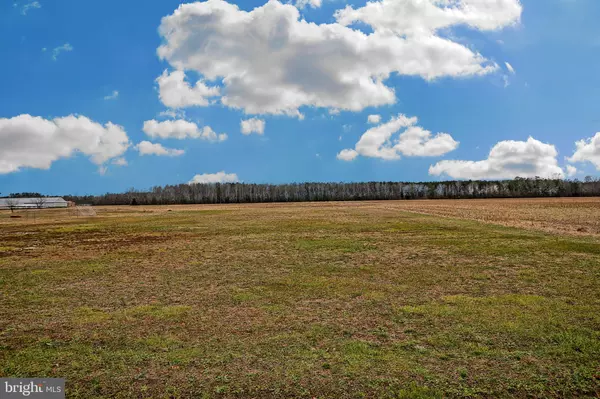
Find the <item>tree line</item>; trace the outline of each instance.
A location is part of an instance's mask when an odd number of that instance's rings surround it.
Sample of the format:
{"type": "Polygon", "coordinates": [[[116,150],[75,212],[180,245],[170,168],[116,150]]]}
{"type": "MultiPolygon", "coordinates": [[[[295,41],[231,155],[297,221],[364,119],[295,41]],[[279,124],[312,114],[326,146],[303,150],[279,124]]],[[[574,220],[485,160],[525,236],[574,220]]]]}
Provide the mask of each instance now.
{"type": "Polygon", "coordinates": [[[237,183],[191,184],[168,185],[164,187],[156,187],[146,191],[131,189],[124,193],[109,193],[93,196],[64,196],[65,199],[79,204],[102,205],[155,205],[188,204],[255,203],[274,202],[345,201],[380,200],[447,199],[476,198],[512,198],[600,196],[600,180],[588,177],[584,181],[534,178],[534,179],[517,178],[513,180],[493,181],[456,181],[407,183],[403,182],[328,183],[259,184],[237,183]]]}
{"type": "Polygon", "coordinates": [[[20,193],[11,193],[7,196],[0,196],[0,198],[38,198],[45,197],[45,196],[39,193],[35,192],[24,192],[20,193]]]}

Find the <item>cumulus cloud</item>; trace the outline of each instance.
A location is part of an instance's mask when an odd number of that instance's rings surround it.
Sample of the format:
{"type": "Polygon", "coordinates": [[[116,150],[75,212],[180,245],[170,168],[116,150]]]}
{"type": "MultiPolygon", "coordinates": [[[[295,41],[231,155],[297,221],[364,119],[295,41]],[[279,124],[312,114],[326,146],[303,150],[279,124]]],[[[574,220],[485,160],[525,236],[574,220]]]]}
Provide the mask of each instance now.
{"type": "Polygon", "coordinates": [[[93,163],[101,165],[112,159],[120,156],[126,151],[130,144],[127,134],[123,128],[110,122],[104,125],[92,121],[86,117],[73,115],[50,120],[26,114],[7,119],[0,117],[0,174],[16,172],[23,168],[49,169],[52,163],[58,159],[70,157],[78,152],[90,157],[93,163]]]}
{"type": "Polygon", "coordinates": [[[217,173],[211,174],[196,174],[193,178],[188,184],[203,184],[226,183],[235,183],[240,181],[236,173],[227,174],[225,171],[222,171],[217,173]]]}
{"type": "Polygon", "coordinates": [[[452,151],[458,147],[459,143],[452,138],[452,136],[446,133],[439,133],[433,136],[431,132],[424,129],[418,126],[412,126],[400,135],[397,143],[394,147],[396,150],[406,156],[418,156],[423,157],[440,156],[452,151]]]}
{"type": "Polygon", "coordinates": [[[295,4],[297,8],[302,9],[306,7],[308,5],[313,8],[317,8],[321,7],[322,3],[322,0],[296,0],[295,4]]]}
{"type": "Polygon", "coordinates": [[[576,142],[576,150],[571,158],[567,158],[571,162],[590,162],[595,166],[597,170],[600,170],[600,131],[594,137],[586,139],[581,140],[576,142]]]}
{"type": "Polygon", "coordinates": [[[352,149],[344,149],[337,154],[337,159],[345,161],[351,161],[355,159],[359,155],[357,151],[352,149]]]}
{"type": "Polygon", "coordinates": [[[374,115],[369,115],[368,118],[368,123],[373,124],[377,124],[381,123],[381,115],[376,114],[374,115]]]}
{"type": "Polygon", "coordinates": [[[520,19],[522,7],[518,0],[381,0],[379,1],[370,1],[363,7],[356,9],[349,5],[345,8],[336,12],[335,17],[340,24],[349,25],[356,22],[362,22],[369,25],[377,32],[393,33],[400,35],[428,35],[440,29],[458,25],[466,25],[474,29],[483,30],[496,30],[517,23],[520,19]]]}
{"type": "Polygon", "coordinates": [[[240,125],[241,127],[241,131],[244,135],[248,135],[252,133],[256,133],[260,135],[264,134],[265,126],[265,121],[257,118],[254,118],[246,120],[242,120],[240,125]]]}
{"type": "Polygon", "coordinates": [[[104,97],[104,100],[112,100],[117,99],[119,95],[119,91],[115,90],[111,93],[111,94],[104,97]]]}
{"type": "MultiPolygon", "coordinates": [[[[381,15],[387,15],[391,21],[406,21],[415,28],[421,26],[426,34],[405,35],[406,30],[392,24],[389,29],[380,29],[385,23],[368,19],[363,11],[347,8],[336,15],[339,22],[327,24],[312,23],[300,18],[300,13],[296,7],[273,0],[251,11],[245,11],[223,0],[208,0],[181,5],[174,13],[163,18],[159,30],[164,42],[157,50],[158,55],[178,71],[194,70],[208,80],[223,84],[218,100],[225,106],[242,110],[248,114],[283,114],[300,117],[300,108],[304,106],[320,107],[340,110],[359,111],[369,106],[378,106],[396,103],[395,91],[384,83],[393,74],[418,76],[428,80],[444,77],[462,77],[488,74],[497,70],[498,66],[466,46],[435,34],[434,29],[465,23],[476,29],[497,29],[519,20],[521,8],[517,0],[409,1],[378,1],[367,3],[388,10],[381,15]],[[344,25],[359,19],[374,25],[375,32],[368,34],[344,25]],[[429,18],[430,7],[442,14],[441,20],[432,24],[429,18]],[[416,8],[415,14],[403,14],[410,7],[416,8]],[[440,4],[460,4],[453,7],[439,7],[440,4]],[[394,3],[406,4],[398,9],[394,3]],[[429,7],[421,7],[420,3],[428,3],[429,7]]],[[[178,106],[194,105],[192,100],[180,100],[178,106]]]]}
{"type": "Polygon", "coordinates": [[[185,72],[178,70],[169,73],[166,69],[161,76],[156,79],[159,87],[159,96],[162,103],[166,106],[172,108],[179,108],[191,106],[206,106],[210,104],[209,98],[219,96],[220,92],[219,87],[209,87],[201,80],[197,81],[193,88],[189,83],[185,81],[185,72]]]}
{"type": "Polygon", "coordinates": [[[185,151],[184,150],[176,149],[171,149],[163,147],[161,144],[156,143],[152,143],[148,141],[143,141],[135,146],[141,156],[148,155],[166,156],[173,157],[184,155],[185,151]]]}
{"type": "Polygon", "coordinates": [[[430,167],[429,174],[438,176],[444,174],[457,179],[511,179],[516,177],[531,178],[538,176],[543,178],[564,177],[566,172],[558,166],[557,157],[558,153],[554,145],[543,143],[531,137],[526,141],[500,141],[491,150],[487,159],[479,161],[449,160],[444,160],[430,167]]]}
{"type": "Polygon", "coordinates": [[[224,141],[228,138],[227,134],[217,134],[211,127],[207,126],[201,128],[195,123],[183,120],[168,120],[160,122],[155,120],[144,121],[143,130],[149,137],[156,138],[169,139],[167,138],[177,139],[196,138],[214,142],[219,142],[224,141]]]}
{"type": "Polygon", "coordinates": [[[568,177],[572,177],[576,175],[578,172],[577,168],[571,165],[567,165],[566,167],[567,175],[568,177]]]}
{"type": "Polygon", "coordinates": [[[55,62],[60,54],[60,53],[64,52],[68,52],[73,51],[73,47],[68,43],[66,43],[61,46],[59,46],[53,49],[52,56],[52,58],[55,62]]]}
{"type": "Polygon", "coordinates": [[[456,149],[459,143],[446,133],[439,133],[434,136],[428,131],[416,125],[419,120],[415,117],[410,118],[401,114],[387,122],[372,128],[365,132],[356,145],[354,150],[348,149],[338,153],[338,159],[353,160],[358,155],[389,160],[400,159],[400,155],[411,156],[440,156],[456,149]],[[392,141],[392,136],[399,132],[398,138],[392,141]]]}

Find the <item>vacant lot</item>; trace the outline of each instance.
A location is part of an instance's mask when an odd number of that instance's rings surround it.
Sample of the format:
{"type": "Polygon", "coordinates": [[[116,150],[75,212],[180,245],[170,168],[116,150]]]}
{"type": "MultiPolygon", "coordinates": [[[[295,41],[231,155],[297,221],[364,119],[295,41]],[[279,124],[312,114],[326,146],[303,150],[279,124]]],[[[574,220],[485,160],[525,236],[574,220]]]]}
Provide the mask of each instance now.
{"type": "Polygon", "coordinates": [[[60,210],[40,211],[35,218],[9,219],[10,212],[0,212],[0,376],[66,377],[69,397],[88,398],[112,397],[397,398],[463,397],[598,397],[600,386],[600,200],[568,200],[448,201],[97,208],[98,218],[75,218],[60,210]]]}

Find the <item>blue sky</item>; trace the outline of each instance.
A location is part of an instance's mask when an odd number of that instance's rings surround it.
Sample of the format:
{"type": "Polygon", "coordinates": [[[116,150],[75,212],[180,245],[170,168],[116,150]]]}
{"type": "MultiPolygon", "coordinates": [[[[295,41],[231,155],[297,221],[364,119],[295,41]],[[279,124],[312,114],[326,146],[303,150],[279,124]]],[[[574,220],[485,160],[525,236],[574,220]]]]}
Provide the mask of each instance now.
{"type": "MultiPolygon", "coordinates": [[[[321,78],[316,67],[329,69],[325,77],[351,67],[350,63],[330,67],[326,59],[289,55],[297,64],[285,63],[287,83],[298,85],[309,98],[297,108],[304,118],[295,117],[292,110],[259,105],[258,94],[284,96],[277,82],[269,85],[269,73],[277,80],[276,64],[255,58],[252,47],[265,39],[258,34],[246,47],[249,55],[224,54],[225,33],[213,33],[188,20],[173,19],[176,29],[221,47],[213,54],[201,53],[207,60],[196,58],[203,47],[160,36],[161,18],[173,14],[181,1],[104,1],[100,2],[28,0],[0,4],[0,145],[0,193],[35,191],[51,194],[92,194],[186,182],[223,171],[234,180],[262,183],[317,181],[418,181],[457,178],[492,178],[563,173],[564,178],[597,175],[600,162],[600,132],[600,31],[597,27],[600,5],[597,0],[505,0],[508,11],[497,9],[498,26],[488,27],[454,23],[434,31],[427,27],[429,33],[484,57],[483,66],[496,66],[486,73],[456,74],[442,72],[430,80],[421,65],[444,61],[416,59],[418,72],[412,74],[395,71],[405,66],[389,66],[390,73],[381,83],[394,92],[394,100],[382,100],[387,92],[380,87],[370,103],[359,85],[332,84],[332,91],[344,88],[337,99],[320,89],[331,84],[326,79],[315,84],[308,80],[321,78]],[[183,68],[186,81],[192,88],[198,79],[233,99],[233,93],[241,93],[238,102],[208,95],[206,105],[182,105],[169,116],[159,115],[170,108],[161,101],[157,77],[183,68]],[[80,140],[68,141],[80,132],[77,123],[71,135],[57,120],[76,114],[102,126],[110,122],[123,128],[129,144],[99,150],[80,140]],[[193,133],[182,139],[164,125],[153,135],[143,131],[144,121],[184,121],[228,136],[220,142],[193,133]],[[222,62],[229,78],[240,76],[254,83],[260,74],[262,88],[249,94],[243,85],[205,76],[222,62]],[[139,143],[145,141],[184,152],[178,156],[143,155],[139,143]],[[239,123],[252,117],[265,122],[264,133],[242,134],[239,123]],[[46,144],[34,149],[44,131],[55,135],[61,149],[46,144]],[[50,127],[44,130],[41,120],[25,119],[13,124],[19,114],[42,118],[50,127]],[[400,114],[419,119],[389,127],[400,114]],[[380,149],[372,146],[375,135],[387,135],[380,149]],[[173,51],[161,59],[156,53],[161,44],[173,51]],[[381,115],[379,124],[368,123],[368,115],[381,115]],[[515,5],[523,6],[519,16],[508,15],[515,5]],[[343,109],[354,93],[360,102],[343,109]],[[338,156],[343,149],[351,150],[350,160],[338,156]],[[51,159],[42,166],[36,161],[47,155],[51,159]],[[414,147],[408,134],[421,137],[414,147]],[[379,130],[360,140],[369,129],[379,130]],[[398,139],[406,144],[394,148],[398,139]],[[62,46],[70,51],[54,51],[62,46]],[[261,71],[273,67],[263,76],[261,71]]],[[[373,22],[364,1],[323,0],[321,7],[306,6],[299,10],[302,19],[317,24],[334,24],[369,35],[383,33],[404,41],[404,31],[383,21],[373,22]],[[348,6],[364,19],[345,24],[334,13],[348,6]]],[[[267,1],[230,1],[242,11],[254,12],[267,1]]],[[[280,26],[274,22],[266,48],[280,51],[277,43],[280,26]]],[[[278,16],[288,13],[291,3],[265,11],[278,16]]],[[[89,140],[103,139],[103,129],[89,133],[89,140]]],[[[379,72],[380,64],[365,60],[360,61],[379,72]]],[[[324,55],[334,51],[320,38],[324,55]]],[[[253,26],[238,24],[243,34],[253,26]]],[[[286,53],[297,49],[284,43],[286,53]]],[[[420,49],[422,41],[415,40],[414,48],[420,49]]],[[[220,23],[212,13],[210,23],[220,23]]],[[[394,19],[410,18],[400,13],[394,19]]]]}

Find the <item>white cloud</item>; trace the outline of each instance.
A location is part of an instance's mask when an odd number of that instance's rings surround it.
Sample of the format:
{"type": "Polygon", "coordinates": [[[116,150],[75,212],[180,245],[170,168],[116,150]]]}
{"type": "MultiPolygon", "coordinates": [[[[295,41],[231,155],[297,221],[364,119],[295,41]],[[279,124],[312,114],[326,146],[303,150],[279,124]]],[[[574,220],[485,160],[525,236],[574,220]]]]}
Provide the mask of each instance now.
{"type": "Polygon", "coordinates": [[[526,141],[501,141],[492,148],[487,159],[480,161],[444,160],[430,167],[429,174],[438,176],[444,174],[457,179],[511,179],[516,177],[531,178],[538,176],[545,178],[559,177],[563,178],[565,174],[564,170],[558,166],[557,157],[558,153],[554,145],[543,143],[531,137],[526,141]]]}
{"type": "Polygon", "coordinates": [[[516,72],[514,68],[510,63],[506,62],[505,61],[505,65],[508,71],[512,74],[516,74],[516,72]]]}
{"type": "Polygon", "coordinates": [[[165,139],[170,138],[177,139],[196,138],[216,142],[220,142],[227,139],[227,134],[216,134],[211,127],[207,126],[200,129],[196,123],[183,120],[168,120],[160,122],[155,120],[149,120],[144,122],[143,131],[149,136],[153,138],[161,138],[165,139]]]}
{"type": "Polygon", "coordinates": [[[576,175],[578,172],[577,168],[571,165],[567,165],[566,167],[567,175],[568,177],[572,177],[576,175]]]}
{"type": "Polygon", "coordinates": [[[58,159],[70,157],[78,152],[90,157],[93,163],[100,165],[123,154],[130,145],[128,137],[125,131],[122,127],[109,122],[103,126],[83,116],[68,116],[50,120],[25,114],[8,119],[0,117],[0,174],[16,172],[23,168],[49,169],[52,163],[58,159]]]}
{"type": "Polygon", "coordinates": [[[160,117],[175,119],[184,119],[186,118],[186,114],[184,110],[180,109],[169,109],[162,111],[157,115],[160,117]]]}
{"type": "Polygon", "coordinates": [[[68,43],[66,43],[61,46],[54,48],[52,54],[52,58],[55,62],[56,61],[61,52],[68,52],[73,51],[73,47],[68,43]]]}
{"type": "Polygon", "coordinates": [[[135,146],[141,156],[148,155],[166,156],[173,157],[184,155],[185,151],[184,150],[164,148],[161,144],[156,143],[152,143],[148,141],[143,141],[135,146]]]}
{"type": "Polygon", "coordinates": [[[590,138],[581,140],[576,142],[576,150],[572,157],[568,158],[569,162],[590,162],[595,166],[597,170],[600,170],[600,131],[595,136],[590,138]]]}
{"type": "Polygon", "coordinates": [[[351,160],[359,155],[390,160],[400,159],[400,154],[407,156],[440,156],[456,149],[459,143],[446,133],[439,133],[434,136],[430,132],[416,125],[419,120],[415,117],[410,118],[401,114],[387,122],[372,128],[365,132],[356,145],[354,150],[345,150],[338,154],[338,159],[351,160]],[[397,139],[392,142],[392,136],[400,131],[397,139]]]}
{"type": "Polygon", "coordinates": [[[378,1],[370,1],[363,7],[356,9],[348,5],[345,9],[337,11],[335,15],[338,22],[344,25],[349,25],[356,22],[362,22],[371,26],[376,32],[391,33],[402,35],[429,35],[440,29],[458,25],[466,25],[474,29],[485,30],[496,30],[519,22],[522,11],[522,7],[519,0],[382,0],[378,1]]]}
{"type": "Polygon", "coordinates": [[[178,70],[169,73],[166,69],[161,76],[156,79],[159,87],[159,96],[162,103],[166,106],[172,108],[178,108],[190,106],[206,106],[210,104],[209,98],[219,96],[220,92],[219,87],[210,87],[204,84],[202,80],[197,81],[192,88],[189,83],[185,81],[185,72],[178,70]]]}
{"type": "Polygon", "coordinates": [[[376,114],[374,115],[369,115],[368,118],[368,123],[373,124],[377,124],[381,123],[381,115],[376,114]]]}
{"type": "Polygon", "coordinates": [[[41,4],[37,1],[32,1],[32,2],[25,4],[21,9],[21,13],[22,15],[26,15],[30,9],[37,9],[41,8],[41,4]]]}
{"type": "Polygon", "coordinates": [[[516,74],[516,70],[514,68],[509,62],[505,62],[506,69],[508,70],[508,74],[504,73],[502,77],[504,85],[504,88],[507,88],[510,84],[510,79],[509,75],[514,75],[516,74]]]}
{"type": "Polygon", "coordinates": [[[308,5],[313,8],[317,8],[321,7],[322,3],[322,0],[296,0],[295,5],[297,8],[301,9],[305,8],[308,5]]]}
{"type": "Polygon", "coordinates": [[[116,158],[111,161],[111,164],[118,166],[127,166],[128,164],[127,160],[123,157],[119,157],[121,158],[116,158]]]}
{"type": "Polygon", "coordinates": [[[235,183],[240,181],[236,173],[228,174],[223,171],[217,173],[211,174],[196,174],[193,178],[188,184],[203,184],[226,183],[235,183]]]}
{"type": "MultiPolygon", "coordinates": [[[[435,34],[427,17],[428,8],[418,7],[415,15],[404,16],[402,8],[396,9],[389,5],[390,1],[368,3],[390,8],[390,20],[410,20],[413,25],[423,27],[427,34],[406,36],[378,30],[370,35],[338,23],[318,24],[302,20],[296,7],[273,0],[248,12],[223,0],[208,0],[182,5],[172,14],[163,18],[158,30],[164,41],[157,51],[160,58],[166,60],[174,69],[182,71],[193,70],[210,81],[216,81],[223,86],[219,99],[225,106],[242,110],[249,114],[281,114],[300,116],[300,107],[307,106],[356,111],[369,107],[396,103],[395,91],[384,83],[391,74],[418,76],[428,80],[444,77],[462,77],[488,74],[497,70],[498,66],[466,46],[435,34]]],[[[467,23],[476,29],[495,29],[518,21],[521,9],[516,0],[463,0],[465,6],[454,11],[445,8],[433,7],[444,14],[444,21],[434,26],[441,27],[467,23]],[[466,14],[459,18],[452,17],[452,13],[466,14]]],[[[337,16],[346,23],[352,10],[347,9],[337,16]]],[[[194,103],[177,97],[177,105],[183,107],[194,103]]],[[[431,1],[399,1],[411,5],[431,1]]],[[[362,18],[362,11],[355,16],[362,18]]]]}
{"type": "Polygon", "coordinates": [[[431,132],[424,129],[418,126],[412,126],[407,128],[404,132],[400,134],[397,144],[394,147],[397,151],[406,156],[432,157],[443,155],[454,150],[459,146],[459,142],[455,141],[452,136],[446,133],[439,133],[433,136],[431,132]]]}
{"type": "Polygon", "coordinates": [[[254,118],[246,120],[242,120],[240,124],[241,127],[241,131],[244,135],[248,135],[252,133],[256,133],[260,135],[264,134],[265,126],[265,121],[257,118],[254,118]]]}
{"type": "Polygon", "coordinates": [[[352,149],[344,149],[337,154],[337,159],[345,161],[350,161],[354,160],[358,156],[358,152],[352,149]]]}
{"type": "Polygon", "coordinates": [[[111,93],[111,94],[104,97],[104,100],[110,100],[117,99],[119,95],[119,91],[115,90],[111,93]]]}

